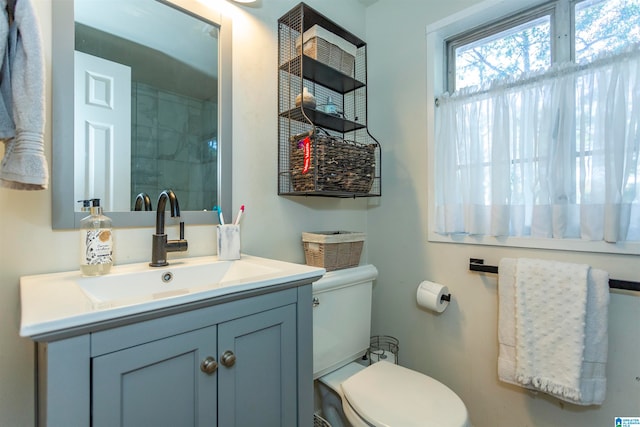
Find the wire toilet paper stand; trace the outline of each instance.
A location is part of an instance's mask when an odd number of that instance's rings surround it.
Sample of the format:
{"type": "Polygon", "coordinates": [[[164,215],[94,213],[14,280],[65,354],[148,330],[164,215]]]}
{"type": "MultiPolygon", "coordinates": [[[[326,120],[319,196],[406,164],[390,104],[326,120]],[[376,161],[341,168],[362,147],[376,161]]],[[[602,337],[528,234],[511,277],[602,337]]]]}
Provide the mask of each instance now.
{"type": "Polygon", "coordinates": [[[313,426],[316,427],[331,427],[331,424],[323,418],[318,414],[314,414],[314,422],[313,426]]]}
{"type": "Polygon", "coordinates": [[[370,337],[370,346],[367,352],[367,358],[370,364],[383,360],[391,363],[398,364],[399,341],[395,337],[383,335],[370,337]]]}

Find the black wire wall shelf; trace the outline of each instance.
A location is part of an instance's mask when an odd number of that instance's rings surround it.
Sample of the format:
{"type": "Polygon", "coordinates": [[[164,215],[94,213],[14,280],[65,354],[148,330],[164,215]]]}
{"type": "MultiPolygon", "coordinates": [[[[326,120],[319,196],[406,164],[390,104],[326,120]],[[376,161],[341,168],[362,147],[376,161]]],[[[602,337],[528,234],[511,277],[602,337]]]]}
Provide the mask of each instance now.
{"type": "Polygon", "coordinates": [[[365,83],[343,73],[307,55],[299,55],[279,67],[281,71],[285,71],[299,77],[302,75],[305,79],[311,80],[332,90],[341,93],[345,93],[365,86],[365,83]]]}
{"type": "Polygon", "coordinates": [[[381,146],[368,130],[367,101],[367,47],[365,42],[304,3],[300,3],[278,19],[278,194],[285,196],[318,196],[348,198],[365,197],[377,197],[381,195],[381,146]],[[312,98],[312,102],[306,102],[303,93],[312,98]]]}
{"type": "Polygon", "coordinates": [[[337,116],[325,113],[317,109],[304,107],[299,107],[281,113],[280,116],[292,120],[300,122],[305,122],[307,118],[317,126],[342,133],[353,132],[351,131],[367,128],[364,124],[353,121],[337,116]]]}

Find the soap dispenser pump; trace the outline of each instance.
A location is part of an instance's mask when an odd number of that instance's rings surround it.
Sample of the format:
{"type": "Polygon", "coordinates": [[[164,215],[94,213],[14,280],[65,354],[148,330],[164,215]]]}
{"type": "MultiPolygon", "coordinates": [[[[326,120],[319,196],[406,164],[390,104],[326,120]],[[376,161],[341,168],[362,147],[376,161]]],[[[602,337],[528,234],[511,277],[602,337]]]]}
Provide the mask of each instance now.
{"type": "Polygon", "coordinates": [[[92,276],[103,275],[109,273],[113,262],[113,253],[112,222],[110,218],[104,215],[100,203],[100,199],[79,200],[83,205],[83,210],[89,209],[90,214],[80,221],[80,246],[81,250],[80,257],[80,269],[82,274],[86,276],[92,276]]]}

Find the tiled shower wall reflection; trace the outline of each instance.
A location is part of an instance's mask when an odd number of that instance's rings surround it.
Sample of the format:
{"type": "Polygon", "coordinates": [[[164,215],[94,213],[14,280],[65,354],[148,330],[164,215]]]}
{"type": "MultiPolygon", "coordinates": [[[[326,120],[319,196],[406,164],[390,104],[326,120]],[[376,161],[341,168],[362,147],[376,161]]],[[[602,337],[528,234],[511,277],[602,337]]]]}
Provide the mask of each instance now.
{"type": "Polygon", "coordinates": [[[158,194],[165,189],[172,189],[176,193],[182,210],[211,210],[217,199],[217,105],[212,102],[187,97],[158,89],[146,84],[132,82],[132,171],[131,192],[133,200],[138,193],[145,192],[150,196],[155,210],[158,194]]]}

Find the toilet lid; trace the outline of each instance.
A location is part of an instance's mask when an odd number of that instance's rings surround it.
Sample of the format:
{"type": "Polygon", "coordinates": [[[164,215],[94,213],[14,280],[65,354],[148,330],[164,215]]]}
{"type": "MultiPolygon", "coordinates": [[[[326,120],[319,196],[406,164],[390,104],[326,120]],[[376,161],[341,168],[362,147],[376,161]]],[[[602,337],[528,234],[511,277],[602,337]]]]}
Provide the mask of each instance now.
{"type": "Polygon", "coordinates": [[[342,390],[347,401],[362,419],[375,426],[406,427],[431,425],[436,426],[462,427],[467,425],[468,419],[466,407],[459,397],[451,390],[443,384],[430,377],[403,367],[384,361],[372,365],[350,377],[342,383],[342,390]]]}

